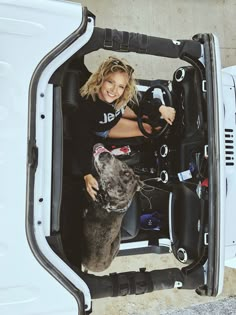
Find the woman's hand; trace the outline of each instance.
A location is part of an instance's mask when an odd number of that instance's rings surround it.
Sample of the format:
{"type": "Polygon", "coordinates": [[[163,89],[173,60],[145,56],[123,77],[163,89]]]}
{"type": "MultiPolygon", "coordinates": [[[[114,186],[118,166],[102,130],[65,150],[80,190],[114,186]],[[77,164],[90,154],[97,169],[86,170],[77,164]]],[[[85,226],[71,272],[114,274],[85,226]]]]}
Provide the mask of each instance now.
{"type": "Polygon", "coordinates": [[[84,177],[86,188],[87,191],[93,200],[97,199],[96,198],[97,192],[99,188],[98,187],[98,183],[96,179],[90,174],[86,175],[84,177]]]}
{"type": "Polygon", "coordinates": [[[170,124],[171,125],[172,125],[175,118],[176,111],[175,110],[173,107],[165,106],[166,105],[161,105],[159,109],[159,111],[164,119],[166,120],[166,122],[170,124]]]}

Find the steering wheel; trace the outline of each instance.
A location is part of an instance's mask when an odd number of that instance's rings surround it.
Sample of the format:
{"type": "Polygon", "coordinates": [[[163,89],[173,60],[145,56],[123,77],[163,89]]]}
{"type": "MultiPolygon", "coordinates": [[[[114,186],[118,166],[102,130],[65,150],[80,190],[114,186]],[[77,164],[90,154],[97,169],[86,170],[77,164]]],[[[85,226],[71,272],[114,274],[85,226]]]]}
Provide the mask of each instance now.
{"type": "Polygon", "coordinates": [[[165,86],[162,84],[155,84],[146,90],[143,95],[142,99],[139,105],[137,116],[137,120],[140,131],[144,134],[143,135],[149,138],[157,138],[161,136],[161,135],[165,133],[169,125],[168,123],[165,123],[164,127],[159,131],[156,130],[151,133],[149,133],[144,129],[143,125],[143,121],[142,117],[143,109],[145,101],[149,99],[149,100],[152,99],[152,93],[155,88],[159,88],[160,89],[164,92],[166,97],[166,101],[168,104],[168,106],[173,107],[173,103],[172,96],[169,89],[165,86]]]}

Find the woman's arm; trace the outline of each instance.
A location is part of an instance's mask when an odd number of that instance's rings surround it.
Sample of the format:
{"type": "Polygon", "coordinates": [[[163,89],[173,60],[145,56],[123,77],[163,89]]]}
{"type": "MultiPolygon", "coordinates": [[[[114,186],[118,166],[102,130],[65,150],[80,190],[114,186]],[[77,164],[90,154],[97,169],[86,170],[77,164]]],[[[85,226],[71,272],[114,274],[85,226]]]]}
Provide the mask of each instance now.
{"type": "Polygon", "coordinates": [[[128,106],[126,106],[125,110],[122,116],[123,118],[132,119],[136,119],[137,117],[137,116],[133,110],[128,106]]]}
{"type": "Polygon", "coordinates": [[[163,105],[162,105],[159,107],[159,111],[164,119],[165,119],[168,124],[172,125],[174,121],[176,112],[174,108],[172,107],[167,106],[163,105]]]}
{"type": "Polygon", "coordinates": [[[163,104],[162,103],[160,99],[156,98],[154,99],[145,101],[143,105],[143,118],[147,118],[147,116],[150,120],[155,121],[159,119],[161,115],[165,120],[168,124],[172,125],[173,121],[174,121],[176,112],[174,108],[172,107],[166,106],[163,104]]]}
{"type": "Polygon", "coordinates": [[[93,176],[92,174],[88,174],[84,176],[85,183],[87,192],[88,192],[92,199],[95,200],[96,198],[97,192],[99,189],[97,181],[93,176]]]}

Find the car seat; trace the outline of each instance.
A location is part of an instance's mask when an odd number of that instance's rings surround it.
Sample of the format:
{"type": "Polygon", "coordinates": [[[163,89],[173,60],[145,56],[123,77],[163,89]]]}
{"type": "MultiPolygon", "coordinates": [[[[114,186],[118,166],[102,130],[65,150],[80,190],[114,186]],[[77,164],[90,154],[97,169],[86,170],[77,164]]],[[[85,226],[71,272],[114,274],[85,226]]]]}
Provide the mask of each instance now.
{"type": "MultiPolygon", "coordinates": [[[[63,132],[63,183],[66,179],[68,187],[68,181],[77,179],[81,186],[82,181],[81,173],[79,167],[78,162],[73,153],[73,147],[74,145],[71,127],[71,117],[79,105],[81,97],[79,93],[79,89],[86,81],[90,75],[90,73],[83,63],[83,57],[82,59],[69,61],[65,64],[61,66],[51,79],[51,83],[55,86],[61,86],[61,92],[58,97],[62,99],[60,101],[62,109],[61,114],[62,114],[63,132]]],[[[139,228],[139,217],[140,213],[139,200],[139,193],[137,192],[134,197],[132,202],[124,217],[121,232],[122,239],[126,240],[134,238],[138,234],[139,228]]],[[[60,227],[65,225],[65,220],[66,213],[62,216],[56,207],[52,216],[52,228],[55,235],[60,232],[60,227]]],[[[137,155],[132,155],[130,161],[126,160],[127,164],[137,162],[137,155]]],[[[73,215],[73,211],[66,210],[68,214],[73,215]]],[[[101,138],[96,140],[101,142],[101,138]]],[[[123,143],[126,143],[125,139],[123,143]]],[[[118,146],[120,143],[118,140],[118,146]]]]}

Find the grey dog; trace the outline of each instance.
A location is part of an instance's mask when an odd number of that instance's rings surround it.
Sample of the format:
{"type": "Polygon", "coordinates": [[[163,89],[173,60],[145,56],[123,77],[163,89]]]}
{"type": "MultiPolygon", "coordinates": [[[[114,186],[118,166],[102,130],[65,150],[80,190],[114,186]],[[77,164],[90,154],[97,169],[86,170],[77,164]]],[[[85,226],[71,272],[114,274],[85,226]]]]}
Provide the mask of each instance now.
{"type": "Polygon", "coordinates": [[[94,146],[94,164],[99,177],[99,192],[96,201],[91,202],[85,214],[83,224],[83,233],[84,237],[83,242],[84,248],[82,258],[82,263],[86,269],[96,272],[102,271],[109,267],[119,250],[120,243],[121,239],[120,232],[123,217],[130,205],[136,191],[140,189],[141,183],[138,176],[134,173],[132,169],[112,155],[109,151],[105,149],[103,145],[99,144],[94,146]]]}

